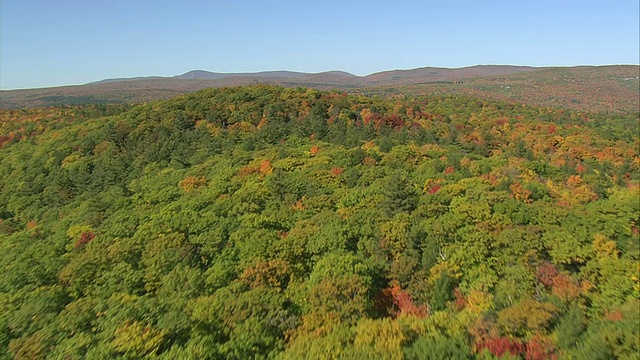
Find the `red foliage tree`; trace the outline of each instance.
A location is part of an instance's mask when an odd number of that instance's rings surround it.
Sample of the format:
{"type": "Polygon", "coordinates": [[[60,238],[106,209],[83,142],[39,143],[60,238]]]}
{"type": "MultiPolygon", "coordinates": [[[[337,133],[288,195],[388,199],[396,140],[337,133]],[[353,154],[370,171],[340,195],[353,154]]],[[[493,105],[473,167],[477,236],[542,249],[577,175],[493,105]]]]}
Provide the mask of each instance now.
{"type": "Polygon", "coordinates": [[[492,338],[482,341],[478,346],[478,350],[479,352],[485,349],[489,351],[492,354],[497,357],[501,357],[507,353],[512,355],[517,356],[525,352],[525,346],[518,340],[505,337],[501,337],[497,338],[492,338]]]}
{"type": "Polygon", "coordinates": [[[611,310],[613,311],[606,310],[604,316],[604,318],[608,320],[613,322],[622,321],[624,318],[623,313],[618,310],[611,310]]]}
{"type": "Polygon", "coordinates": [[[455,299],[453,304],[456,309],[460,311],[464,309],[465,308],[467,304],[467,300],[466,299],[459,288],[455,288],[453,291],[455,299]]]}
{"type": "Polygon", "coordinates": [[[554,355],[555,349],[549,340],[536,335],[526,344],[525,360],[556,360],[558,355],[554,355]]]}
{"type": "Polygon", "coordinates": [[[571,277],[558,271],[556,267],[550,263],[543,263],[537,270],[537,280],[548,288],[551,288],[553,294],[564,300],[567,300],[575,298],[580,294],[581,289],[571,277]]]}
{"type": "Polygon", "coordinates": [[[341,175],[344,171],[345,170],[339,167],[333,167],[331,171],[332,175],[337,176],[341,175]]]}
{"type": "Polygon", "coordinates": [[[80,237],[76,242],[75,244],[75,248],[78,248],[84,246],[88,243],[95,238],[95,234],[91,232],[83,232],[80,237]]]}
{"type": "Polygon", "coordinates": [[[426,317],[428,314],[428,308],[424,305],[416,305],[409,294],[401,288],[395,281],[391,286],[383,290],[381,303],[388,306],[388,311],[395,317],[403,315],[409,315],[421,317],[426,317]]]}
{"type": "Polygon", "coordinates": [[[548,287],[551,287],[555,278],[558,274],[558,269],[552,264],[547,262],[540,266],[537,270],[537,278],[539,282],[548,287]]]}
{"type": "Polygon", "coordinates": [[[404,121],[397,115],[388,115],[378,119],[377,128],[379,129],[383,124],[389,127],[394,129],[398,129],[402,127],[404,125],[404,121]]]}

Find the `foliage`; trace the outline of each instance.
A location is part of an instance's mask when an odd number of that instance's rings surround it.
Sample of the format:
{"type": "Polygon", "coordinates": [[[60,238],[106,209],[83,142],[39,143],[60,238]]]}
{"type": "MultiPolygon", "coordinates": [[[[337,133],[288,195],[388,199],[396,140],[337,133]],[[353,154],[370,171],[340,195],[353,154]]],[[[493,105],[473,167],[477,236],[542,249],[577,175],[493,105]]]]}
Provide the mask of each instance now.
{"type": "Polygon", "coordinates": [[[336,358],[460,359],[510,357],[529,359],[576,358],[633,358],[638,350],[640,167],[637,138],[625,136],[621,129],[637,126],[638,116],[607,115],[606,127],[595,126],[580,113],[449,96],[381,98],[305,89],[257,86],[205,90],[186,96],[132,107],[60,108],[5,112],[2,118],[0,154],[0,296],[0,358],[196,358],[211,359],[336,358]]]}

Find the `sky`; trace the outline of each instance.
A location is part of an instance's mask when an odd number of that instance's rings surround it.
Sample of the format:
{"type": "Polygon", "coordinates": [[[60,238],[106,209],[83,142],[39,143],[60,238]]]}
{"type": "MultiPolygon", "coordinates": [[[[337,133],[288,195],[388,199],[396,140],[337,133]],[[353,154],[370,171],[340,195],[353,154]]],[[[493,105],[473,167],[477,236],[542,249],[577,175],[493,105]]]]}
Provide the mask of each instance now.
{"type": "Polygon", "coordinates": [[[235,0],[229,1],[169,0],[0,0],[0,89],[32,88],[79,84],[110,78],[145,76],[173,76],[197,69],[218,72],[254,72],[272,70],[315,72],[338,70],[364,75],[380,71],[431,66],[452,68],[484,64],[555,66],[640,64],[640,13],[638,0],[515,0],[379,1],[235,0]]]}

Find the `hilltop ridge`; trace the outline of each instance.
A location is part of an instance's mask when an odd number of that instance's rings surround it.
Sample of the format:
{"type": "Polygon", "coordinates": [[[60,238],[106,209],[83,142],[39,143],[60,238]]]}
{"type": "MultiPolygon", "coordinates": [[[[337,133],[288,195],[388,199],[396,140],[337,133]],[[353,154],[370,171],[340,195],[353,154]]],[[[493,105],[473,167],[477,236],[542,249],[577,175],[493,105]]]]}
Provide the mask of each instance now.
{"type": "Polygon", "coordinates": [[[586,111],[631,112],[637,111],[640,105],[638,93],[638,77],[640,67],[632,65],[560,67],[538,67],[503,65],[477,65],[463,68],[424,67],[413,69],[383,71],[364,76],[360,76],[337,70],[313,73],[280,70],[249,73],[224,73],[195,70],[169,77],[158,76],[108,79],[82,85],[35,89],[11,90],[0,91],[0,108],[44,107],[49,106],[118,103],[134,103],[165,99],[206,88],[262,84],[295,87],[301,86],[326,90],[331,89],[342,90],[354,93],[384,94],[409,92],[418,94],[441,93],[452,93],[545,106],[577,109],[586,111]]]}

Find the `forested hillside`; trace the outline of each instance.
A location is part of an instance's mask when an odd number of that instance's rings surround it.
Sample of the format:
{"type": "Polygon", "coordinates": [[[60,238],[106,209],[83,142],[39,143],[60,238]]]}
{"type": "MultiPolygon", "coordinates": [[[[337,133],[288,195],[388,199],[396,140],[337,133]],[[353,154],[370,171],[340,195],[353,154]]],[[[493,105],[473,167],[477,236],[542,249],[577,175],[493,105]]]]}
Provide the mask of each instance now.
{"type": "Polygon", "coordinates": [[[14,90],[0,90],[0,109],[25,108],[71,105],[139,103],[166,99],[208,88],[265,84],[295,88],[300,86],[325,90],[342,90],[354,94],[369,95],[373,94],[383,97],[414,95],[437,94],[444,96],[463,96],[490,101],[500,101],[546,107],[563,108],[586,112],[637,113],[640,106],[640,95],[639,84],[640,67],[636,65],[617,65],[613,66],[537,68],[502,66],[478,66],[454,69],[440,68],[424,68],[388,71],[360,77],[341,72],[329,72],[314,74],[279,72],[248,74],[227,74],[200,72],[192,72],[172,78],[150,78],[116,79],[82,85],[49,88],[14,90]]]}
{"type": "Polygon", "coordinates": [[[423,359],[637,359],[639,348],[639,262],[640,168],[638,115],[585,113],[487,101],[452,95],[384,99],[297,88],[257,86],[205,90],[173,99],[136,106],[98,106],[0,111],[0,332],[0,359],[423,359]]]}

